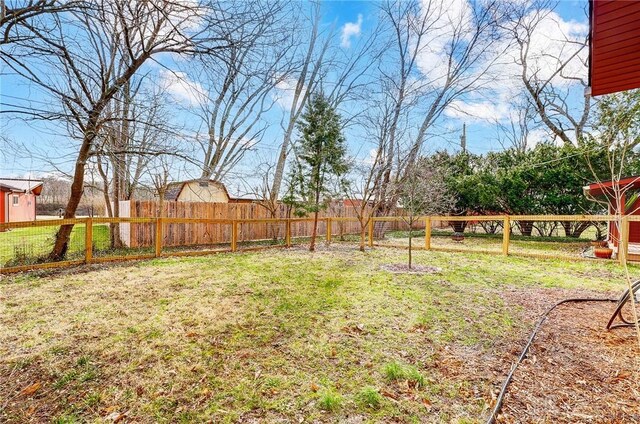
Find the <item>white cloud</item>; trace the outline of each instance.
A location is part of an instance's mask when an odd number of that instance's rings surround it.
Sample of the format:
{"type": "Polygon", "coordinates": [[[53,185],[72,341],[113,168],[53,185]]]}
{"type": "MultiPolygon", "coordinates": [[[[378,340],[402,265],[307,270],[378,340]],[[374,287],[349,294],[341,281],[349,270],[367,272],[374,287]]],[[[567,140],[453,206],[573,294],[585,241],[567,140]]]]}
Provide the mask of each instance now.
{"type": "Polygon", "coordinates": [[[178,102],[191,106],[205,103],[207,98],[205,89],[198,83],[189,79],[186,73],[178,71],[170,71],[163,68],[160,72],[160,81],[163,88],[178,102]]]}
{"type": "MultiPolygon", "coordinates": [[[[275,86],[274,99],[281,108],[285,110],[291,110],[293,106],[294,97],[297,84],[297,80],[292,78],[287,78],[279,81],[275,86]]],[[[306,88],[304,88],[300,94],[298,101],[303,98],[305,94],[306,88]]]]}
{"type": "Polygon", "coordinates": [[[530,131],[527,136],[527,148],[532,149],[538,144],[549,141],[552,137],[550,136],[549,131],[545,128],[537,128],[530,131]]]}
{"type": "Polygon", "coordinates": [[[431,85],[438,86],[444,85],[448,73],[450,56],[449,47],[453,38],[462,36],[461,42],[469,39],[472,33],[473,24],[472,20],[473,10],[468,0],[442,0],[438,1],[428,0],[423,0],[420,12],[420,18],[425,21],[429,29],[420,41],[421,45],[419,53],[416,58],[416,63],[420,72],[431,85]]]}
{"type": "Polygon", "coordinates": [[[462,100],[453,100],[444,112],[446,116],[467,121],[502,121],[511,117],[510,105],[502,102],[494,102],[484,101],[470,102],[468,103],[462,100]]]}
{"type": "Polygon", "coordinates": [[[341,46],[344,48],[351,48],[351,37],[360,37],[363,18],[361,14],[359,14],[356,22],[348,22],[344,25],[342,29],[341,42],[341,46]]]}

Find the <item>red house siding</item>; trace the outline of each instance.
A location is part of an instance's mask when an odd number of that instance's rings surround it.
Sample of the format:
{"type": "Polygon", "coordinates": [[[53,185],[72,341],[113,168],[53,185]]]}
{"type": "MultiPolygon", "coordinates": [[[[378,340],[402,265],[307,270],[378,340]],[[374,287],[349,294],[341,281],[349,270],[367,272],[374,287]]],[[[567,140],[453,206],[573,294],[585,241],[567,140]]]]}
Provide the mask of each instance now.
{"type": "Polygon", "coordinates": [[[618,0],[591,0],[591,29],[590,52],[590,76],[591,94],[594,96],[632,89],[640,87],[640,1],[618,0]]]}
{"type": "Polygon", "coordinates": [[[5,201],[7,196],[5,192],[0,191],[0,223],[4,223],[5,222],[7,217],[6,214],[5,201]]]}
{"type": "MultiPolygon", "coordinates": [[[[640,244],[640,222],[629,222],[629,243],[636,243],[640,244]]],[[[618,246],[619,236],[617,225],[615,222],[609,222],[609,236],[608,240],[611,241],[614,246],[618,246]]],[[[627,215],[640,215],[640,199],[633,204],[634,205],[628,208],[631,212],[627,215]]],[[[617,212],[609,205],[609,214],[613,215],[617,212]]]]}
{"type": "Polygon", "coordinates": [[[36,219],[36,196],[31,193],[11,193],[9,196],[9,202],[6,207],[8,211],[9,218],[9,222],[28,221],[32,221],[36,219]],[[13,199],[14,195],[18,197],[18,204],[14,206],[13,199]]]}

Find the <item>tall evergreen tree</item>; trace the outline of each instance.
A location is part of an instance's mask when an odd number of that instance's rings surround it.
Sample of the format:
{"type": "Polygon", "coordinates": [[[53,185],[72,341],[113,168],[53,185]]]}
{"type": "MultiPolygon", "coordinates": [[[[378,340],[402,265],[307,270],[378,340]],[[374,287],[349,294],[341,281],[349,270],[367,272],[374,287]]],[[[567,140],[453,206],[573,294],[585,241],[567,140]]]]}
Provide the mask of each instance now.
{"type": "Polygon", "coordinates": [[[312,212],[314,217],[310,247],[310,251],[315,250],[315,241],[317,233],[318,213],[325,208],[332,195],[332,189],[338,184],[343,184],[343,177],[348,169],[345,141],[342,131],[341,117],[321,93],[313,96],[297,124],[300,136],[295,147],[296,162],[292,170],[291,182],[292,187],[285,201],[293,205],[298,213],[307,214],[312,212]]]}

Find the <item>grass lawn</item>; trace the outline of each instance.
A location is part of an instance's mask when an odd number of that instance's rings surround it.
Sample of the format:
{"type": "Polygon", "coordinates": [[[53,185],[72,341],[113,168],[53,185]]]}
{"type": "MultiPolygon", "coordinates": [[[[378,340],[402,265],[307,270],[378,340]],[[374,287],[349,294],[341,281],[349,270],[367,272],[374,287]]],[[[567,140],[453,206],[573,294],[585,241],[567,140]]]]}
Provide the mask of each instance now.
{"type": "MultiPolygon", "coordinates": [[[[510,240],[509,253],[553,255],[560,257],[572,258],[579,257],[585,250],[590,249],[590,239],[586,238],[577,239],[562,237],[528,237],[517,235],[512,235],[510,240]]],[[[469,233],[465,233],[465,238],[461,243],[451,240],[451,232],[436,231],[432,232],[431,244],[432,248],[440,248],[462,250],[475,250],[501,252],[503,238],[502,234],[469,233]]],[[[403,245],[408,246],[408,231],[395,231],[387,233],[385,239],[376,242],[382,245],[403,245]]],[[[412,245],[421,248],[425,245],[424,230],[413,232],[412,245]]]]}
{"type": "MultiPolygon", "coordinates": [[[[52,249],[59,226],[51,226],[32,227],[11,229],[10,231],[0,232],[0,266],[9,266],[36,263],[39,258],[48,254],[52,249]]],[[[79,259],[85,256],[85,224],[76,224],[72,230],[68,254],[68,259],[79,259]]],[[[93,230],[94,247],[105,250],[109,245],[109,232],[107,225],[94,225],[93,230]]]]}
{"type": "Polygon", "coordinates": [[[381,248],[362,253],[344,245],[311,254],[301,249],[215,255],[204,257],[170,258],[60,272],[49,275],[35,273],[6,277],[0,284],[0,409],[0,421],[11,422],[256,422],[482,422],[497,390],[537,316],[549,303],[572,294],[615,294],[624,288],[621,271],[612,262],[570,262],[416,251],[415,262],[441,268],[440,273],[419,275],[395,274],[379,269],[384,264],[403,262],[407,252],[381,248]],[[508,293],[526,294],[532,288],[543,301],[538,308],[524,307],[508,293]]]}

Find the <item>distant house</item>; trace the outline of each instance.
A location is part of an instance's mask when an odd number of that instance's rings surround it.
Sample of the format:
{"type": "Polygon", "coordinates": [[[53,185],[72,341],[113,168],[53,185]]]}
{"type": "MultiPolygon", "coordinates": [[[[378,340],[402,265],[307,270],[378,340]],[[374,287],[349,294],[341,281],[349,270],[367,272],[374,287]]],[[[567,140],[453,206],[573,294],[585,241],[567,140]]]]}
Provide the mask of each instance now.
{"type": "Polygon", "coordinates": [[[32,221],[36,219],[36,198],[41,194],[43,187],[43,181],[26,179],[0,178],[0,223],[23,221],[32,221]]]}
{"type": "Polygon", "coordinates": [[[230,203],[251,203],[254,199],[230,197],[226,187],[220,181],[210,180],[195,179],[186,181],[171,183],[168,186],[164,196],[164,201],[191,202],[230,203]]]}

